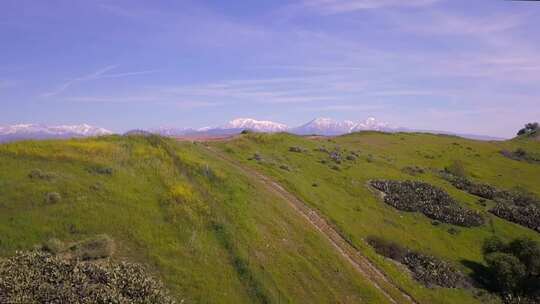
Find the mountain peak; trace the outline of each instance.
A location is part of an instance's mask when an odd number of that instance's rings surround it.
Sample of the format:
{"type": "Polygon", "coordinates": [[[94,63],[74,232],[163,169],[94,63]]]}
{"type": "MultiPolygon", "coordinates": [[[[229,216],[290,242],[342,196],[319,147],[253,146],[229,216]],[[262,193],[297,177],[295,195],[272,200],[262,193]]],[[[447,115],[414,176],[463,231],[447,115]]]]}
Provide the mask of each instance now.
{"type": "Polygon", "coordinates": [[[71,125],[63,125],[51,126],[39,124],[13,124],[15,125],[0,126],[0,141],[8,141],[24,139],[37,139],[60,138],[83,137],[109,135],[114,133],[106,129],[92,126],[87,124],[71,125]]]}
{"type": "Polygon", "coordinates": [[[293,133],[306,135],[306,134],[329,135],[338,135],[345,134],[357,131],[368,130],[382,130],[388,127],[388,124],[379,122],[374,118],[370,117],[362,122],[356,122],[348,120],[342,121],[337,121],[330,118],[320,117],[312,120],[308,123],[297,128],[293,129],[293,133]]]}
{"type": "Polygon", "coordinates": [[[277,132],[282,132],[288,130],[288,126],[283,124],[270,121],[266,121],[262,120],[261,121],[250,118],[239,118],[232,120],[222,127],[224,129],[247,129],[258,132],[270,132],[268,133],[277,132]]]}

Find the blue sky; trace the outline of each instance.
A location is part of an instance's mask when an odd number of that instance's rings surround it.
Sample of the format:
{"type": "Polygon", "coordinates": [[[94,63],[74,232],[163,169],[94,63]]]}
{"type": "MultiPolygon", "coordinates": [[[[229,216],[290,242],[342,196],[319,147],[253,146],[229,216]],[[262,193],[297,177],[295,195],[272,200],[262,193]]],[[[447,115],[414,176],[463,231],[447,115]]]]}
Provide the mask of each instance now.
{"type": "Polygon", "coordinates": [[[28,123],[65,124],[88,123],[117,131],[164,126],[197,127],[221,124],[237,116],[273,120],[295,126],[318,116],[361,121],[370,115],[397,126],[504,136],[512,136],[523,123],[540,119],[540,2],[491,0],[311,0],[208,1],[73,0],[1,0],[0,5],[0,124],[28,123]]]}

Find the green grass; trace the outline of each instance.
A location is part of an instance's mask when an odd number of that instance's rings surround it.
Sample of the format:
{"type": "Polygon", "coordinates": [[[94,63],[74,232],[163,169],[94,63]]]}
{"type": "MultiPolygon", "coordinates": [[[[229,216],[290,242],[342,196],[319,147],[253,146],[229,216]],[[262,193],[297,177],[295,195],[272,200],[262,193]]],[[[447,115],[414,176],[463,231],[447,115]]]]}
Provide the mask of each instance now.
{"type": "Polygon", "coordinates": [[[154,137],[112,137],[59,141],[30,141],[0,145],[0,257],[13,255],[17,250],[27,250],[52,238],[68,242],[75,242],[102,234],[108,234],[116,243],[116,259],[125,259],[144,264],[158,277],[162,279],[177,299],[187,303],[386,303],[385,299],[352,268],[317,231],[284,202],[222,161],[215,158],[199,145],[154,137]],[[57,202],[46,201],[47,195],[54,192],[60,194],[61,200],[57,202]],[[28,177],[39,169],[47,178],[28,177]]]}
{"type": "Polygon", "coordinates": [[[451,261],[465,272],[471,273],[470,263],[483,263],[481,248],[484,239],[494,234],[506,239],[527,235],[540,241],[538,233],[498,218],[486,212],[494,204],[490,201],[486,208],[476,203],[478,198],[458,190],[438,176],[437,172],[457,160],[463,163],[468,176],[476,181],[488,183],[504,189],[520,186],[540,196],[540,165],[508,159],[499,152],[504,149],[511,150],[522,148],[531,153],[540,153],[540,142],[526,139],[519,139],[503,142],[490,142],[474,141],[451,136],[420,134],[387,134],[372,132],[366,132],[329,139],[300,137],[286,134],[248,134],[231,141],[213,144],[224,152],[245,164],[273,177],[323,215],[336,226],[339,231],[376,263],[395,281],[422,303],[480,303],[470,291],[454,289],[428,289],[421,286],[394,264],[378,256],[364,241],[365,237],[372,235],[396,241],[402,245],[451,261]],[[466,207],[481,211],[488,221],[485,226],[474,228],[457,228],[461,232],[456,235],[448,234],[449,225],[432,226],[432,221],[421,214],[400,212],[381,202],[366,185],[372,179],[420,180],[442,187],[466,207]],[[329,158],[326,154],[314,150],[323,146],[332,149],[336,147],[350,151],[357,151],[360,156],[356,161],[346,161],[339,166],[339,171],[331,168],[333,163],[322,164],[320,160],[329,158]],[[414,176],[408,175],[401,170],[407,166],[418,166],[425,169],[427,173],[414,176]],[[291,145],[308,149],[307,153],[288,152],[291,145]],[[263,161],[248,160],[255,153],[261,154],[263,161]],[[283,165],[290,167],[289,171],[281,169],[283,165]]]}

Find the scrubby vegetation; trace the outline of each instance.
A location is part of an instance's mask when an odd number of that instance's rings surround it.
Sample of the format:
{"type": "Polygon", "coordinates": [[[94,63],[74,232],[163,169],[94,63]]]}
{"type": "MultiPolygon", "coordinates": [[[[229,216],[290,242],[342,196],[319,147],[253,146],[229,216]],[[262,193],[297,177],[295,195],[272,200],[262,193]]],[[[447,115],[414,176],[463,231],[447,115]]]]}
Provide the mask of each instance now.
{"type": "Polygon", "coordinates": [[[417,166],[407,166],[402,169],[402,171],[405,173],[409,175],[414,176],[420,175],[425,173],[425,171],[424,169],[417,166]]]}
{"type": "Polygon", "coordinates": [[[482,183],[476,183],[465,177],[460,177],[450,174],[443,174],[442,176],[458,189],[462,190],[485,199],[494,200],[497,204],[488,211],[499,217],[504,219],[534,230],[540,232],[540,200],[532,193],[524,189],[517,187],[512,190],[502,190],[490,185],[482,183]]]}
{"type": "Polygon", "coordinates": [[[85,262],[78,259],[68,259],[43,251],[32,251],[28,252],[19,252],[14,256],[0,260],[0,303],[67,303],[80,304],[107,303],[156,303],[171,304],[176,303],[166,290],[161,282],[150,276],[145,268],[138,264],[108,260],[96,262],[85,262]]]}
{"type": "Polygon", "coordinates": [[[489,287],[502,295],[506,303],[540,303],[540,243],[529,238],[518,238],[506,243],[498,237],[493,237],[486,240],[483,247],[483,251],[486,262],[488,266],[488,277],[489,287]]]}
{"type": "Polygon", "coordinates": [[[415,212],[420,212],[432,219],[447,223],[466,227],[470,227],[482,225],[484,221],[482,217],[478,212],[466,209],[462,207],[443,190],[426,183],[411,181],[391,181],[375,180],[370,183],[374,188],[384,193],[384,202],[402,211],[415,212]]]}
{"type": "Polygon", "coordinates": [[[395,242],[389,241],[374,236],[370,236],[367,241],[375,250],[379,254],[403,264],[412,272],[414,278],[425,286],[430,287],[438,286],[448,288],[461,288],[468,287],[469,283],[466,276],[449,263],[435,257],[411,250],[401,246],[395,242]]]}
{"type": "Polygon", "coordinates": [[[502,149],[501,154],[506,157],[514,160],[521,161],[531,162],[533,163],[540,162],[540,155],[528,152],[521,148],[517,149],[513,151],[503,150],[502,149]]]}

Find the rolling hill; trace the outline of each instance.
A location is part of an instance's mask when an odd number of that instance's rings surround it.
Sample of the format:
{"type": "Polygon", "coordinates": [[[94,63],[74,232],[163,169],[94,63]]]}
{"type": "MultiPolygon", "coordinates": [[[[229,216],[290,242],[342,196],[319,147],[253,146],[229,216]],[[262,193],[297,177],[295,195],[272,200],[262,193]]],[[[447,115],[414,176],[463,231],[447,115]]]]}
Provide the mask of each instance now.
{"type": "Polygon", "coordinates": [[[181,142],[153,135],[113,136],[68,140],[26,141],[0,145],[0,256],[9,257],[19,250],[28,250],[53,238],[71,243],[104,233],[114,240],[117,250],[112,259],[133,261],[143,265],[164,282],[178,302],[194,303],[488,303],[492,300],[481,286],[466,288],[425,287],[401,265],[379,255],[366,241],[372,237],[391,240],[413,250],[431,255],[448,262],[465,274],[473,276],[484,263],[480,247],[487,237],[497,235],[506,240],[519,236],[527,236],[540,241],[538,232],[498,217],[488,211],[496,204],[491,200],[479,205],[479,198],[456,188],[440,174],[442,170],[459,160],[467,178],[503,189],[511,189],[518,186],[540,196],[540,164],[507,157],[500,151],[514,151],[520,148],[532,154],[540,152],[540,142],[521,138],[503,142],[481,142],[451,136],[408,133],[361,132],[338,137],[304,137],[281,133],[273,134],[249,133],[224,141],[201,143],[181,142]],[[463,227],[434,221],[422,213],[404,212],[383,203],[368,182],[378,179],[420,181],[442,188],[462,207],[478,212],[485,221],[481,226],[463,227]]]}

